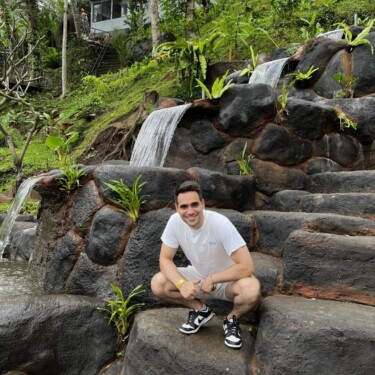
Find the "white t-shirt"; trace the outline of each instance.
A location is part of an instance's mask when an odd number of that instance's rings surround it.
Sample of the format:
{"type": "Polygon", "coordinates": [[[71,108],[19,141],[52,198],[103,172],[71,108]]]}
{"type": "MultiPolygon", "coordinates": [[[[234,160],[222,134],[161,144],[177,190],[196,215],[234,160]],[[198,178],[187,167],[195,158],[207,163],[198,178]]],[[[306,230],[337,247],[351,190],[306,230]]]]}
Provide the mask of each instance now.
{"type": "Polygon", "coordinates": [[[233,252],[246,245],[244,240],[239,233],[230,220],[224,216],[216,212],[203,210],[204,218],[204,222],[201,228],[197,229],[192,229],[183,221],[178,213],[173,214],[170,218],[162,235],[161,239],[165,245],[176,250],[179,245],[191,263],[201,275],[203,278],[212,273],[223,271],[235,262],[229,257],[233,252]]]}

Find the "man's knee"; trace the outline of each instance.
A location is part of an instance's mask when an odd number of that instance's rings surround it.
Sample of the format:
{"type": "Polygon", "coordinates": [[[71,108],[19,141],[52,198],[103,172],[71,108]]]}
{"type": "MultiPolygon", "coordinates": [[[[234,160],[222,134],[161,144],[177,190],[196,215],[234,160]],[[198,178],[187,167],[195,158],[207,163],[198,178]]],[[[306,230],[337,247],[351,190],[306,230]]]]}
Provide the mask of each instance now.
{"type": "Polygon", "coordinates": [[[259,280],[254,276],[250,276],[252,277],[248,277],[238,280],[233,287],[233,291],[235,295],[239,295],[240,296],[245,300],[253,302],[259,301],[261,298],[261,286],[259,280]]]}
{"type": "Polygon", "coordinates": [[[153,276],[151,280],[151,289],[154,295],[159,296],[161,296],[163,293],[166,280],[165,276],[160,272],[159,272],[153,276]]]}

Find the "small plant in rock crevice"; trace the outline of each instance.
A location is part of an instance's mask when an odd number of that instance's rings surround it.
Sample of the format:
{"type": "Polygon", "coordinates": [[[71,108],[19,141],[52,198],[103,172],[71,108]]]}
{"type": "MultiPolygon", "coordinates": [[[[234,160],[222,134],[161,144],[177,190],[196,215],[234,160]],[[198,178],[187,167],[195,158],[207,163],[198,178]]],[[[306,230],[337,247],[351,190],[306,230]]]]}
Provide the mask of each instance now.
{"type": "Polygon", "coordinates": [[[257,66],[257,64],[259,56],[253,49],[251,45],[250,47],[251,59],[251,64],[248,64],[246,68],[242,69],[239,76],[241,77],[242,76],[246,74],[250,76],[254,71],[257,66]]]}
{"type": "Polygon", "coordinates": [[[144,286],[141,284],[136,286],[130,293],[126,298],[122,291],[119,287],[114,284],[110,284],[117,297],[113,299],[106,300],[107,308],[96,307],[98,310],[106,312],[109,314],[109,323],[113,322],[117,330],[120,340],[124,342],[127,337],[126,334],[127,334],[131,321],[136,313],[146,304],[142,303],[130,304],[131,299],[140,294],[145,293],[145,289],[140,289],[144,286]]]}
{"type": "Polygon", "coordinates": [[[337,107],[335,107],[335,110],[338,117],[340,126],[340,130],[351,129],[357,130],[357,122],[348,114],[337,107]]]}
{"type": "Polygon", "coordinates": [[[236,159],[237,162],[240,170],[240,175],[250,175],[254,174],[250,166],[250,163],[253,158],[252,154],[247,153],[247,144],[246,142],[241,153],[236,159]]]}
{"type": "Polygon", "coordinates": [[[353,98],[354,92],[353,86],[357,80],[357,78],[356,77],[346,76],[344,73],[340,72],[336,72],[331,78],[341,86],[340,90],[335,91],[333,97],[336,98],[353,98]]]}
{"type": "Polygon", "coordinates": [[[121,208],[124,213],[134,222],[138,220],[142,204],[146,202],[146,196],[140,196],[143,187],[147,184],[147,181],[140,182],[141,175],[137,177],[136,181],[135,179],[130,189],[124,182],[121,178],[119,181],[115,180],[110,180],[109,183],[104,183],[105,185],[117,194],[117,198],[110,198],[109,201],[121,208]]]}
{"type": "Polygon", "coordinates": [[[298,72],[287,74],[290,76],[294,77],[294,79],[290,82],[290,86],[292,86],[298,81],[303,81],[308,80],[312,78],[314,72],[315,72],[320,69],[318,68],[314,68],[314,65],[311,65],[307,72],[305,73],[298,71],[298,72]]]}
{"type": "Polygon", "coordinates": [[[285,114],[288,114],[286,107],[288,99],[288,93],[287,91],[285,81],[282,86],[281,93],[281,94],[277,96],[277,101],[276,105],[277,109],[276,118],[276,123],[281,124],[285,119],[285,114]]]}

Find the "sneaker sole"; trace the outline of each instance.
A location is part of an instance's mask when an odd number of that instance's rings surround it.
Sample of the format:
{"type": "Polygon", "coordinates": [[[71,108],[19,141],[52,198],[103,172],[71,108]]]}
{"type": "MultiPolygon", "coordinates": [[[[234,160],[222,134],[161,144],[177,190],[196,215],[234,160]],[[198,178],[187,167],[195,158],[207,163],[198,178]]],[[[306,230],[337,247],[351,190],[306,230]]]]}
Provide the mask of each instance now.
{"type": "Polygon", "coordinates": [[[242,343],[240,344],[232,344],[228,343],[225,341],[224,340],[225,345],[230,348],[233,349],[240,349],[242,347],[242,343]]]}
{"type": "Polygon", "coordinates": [[[196,329],[189,331],[185,331],[181,328],[179,328],[179,330],[181,333],[189,335],[189,334],[193,334],[197,332],[198,332],[201,327],[212,319],[215,315],[215,313],[211,312],[211,313],[207,318],[203,319],[200,325],[196,329]]]}

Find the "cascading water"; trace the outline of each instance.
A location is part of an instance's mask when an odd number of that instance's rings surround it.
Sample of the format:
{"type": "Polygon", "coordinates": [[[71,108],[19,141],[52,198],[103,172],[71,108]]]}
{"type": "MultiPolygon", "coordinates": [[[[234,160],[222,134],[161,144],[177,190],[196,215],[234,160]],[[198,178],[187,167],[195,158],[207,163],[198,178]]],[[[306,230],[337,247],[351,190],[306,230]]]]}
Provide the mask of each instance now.
{"type": "Polygon", "coordinates": [[[39,180],[40,178],[31,177],[24,181],[22,183],[19,188],[5,217],[0,227],[0,261],[1,261],[5,248],[8,243],[10,237],[11,231],[15,222],[17,216],[22,208],[25,201],[29,195],[32,188],[39,180]]]}
{"type": "Polygon", "coordinates": [[[258,65],[253,72],[249,80],[248,84],[255,84],[262,83],[267,84],[276,89],[277,84],[279,80],[283,69],[285,65],[289,58],[288,58],[284,58],[275,60],[258,65]]]}
{"type": "Polygon", "coordinates": [[[173,137],[176,128],[179,122],[186,111],[191,105],[191,103],[153,111],[144,122],[136,140],[130,161],[130,165],[135,166],[151,166],[162,167],[163,165],[173,137]]]}
{"type": "Polygon", "coordinates": [[[343,29],[336,29],[338,30],[333,30],[323,33],[317,35],[317,37],[325,37],[331,39],[342,39],[343,35],[344,34],[343,29]]]}

